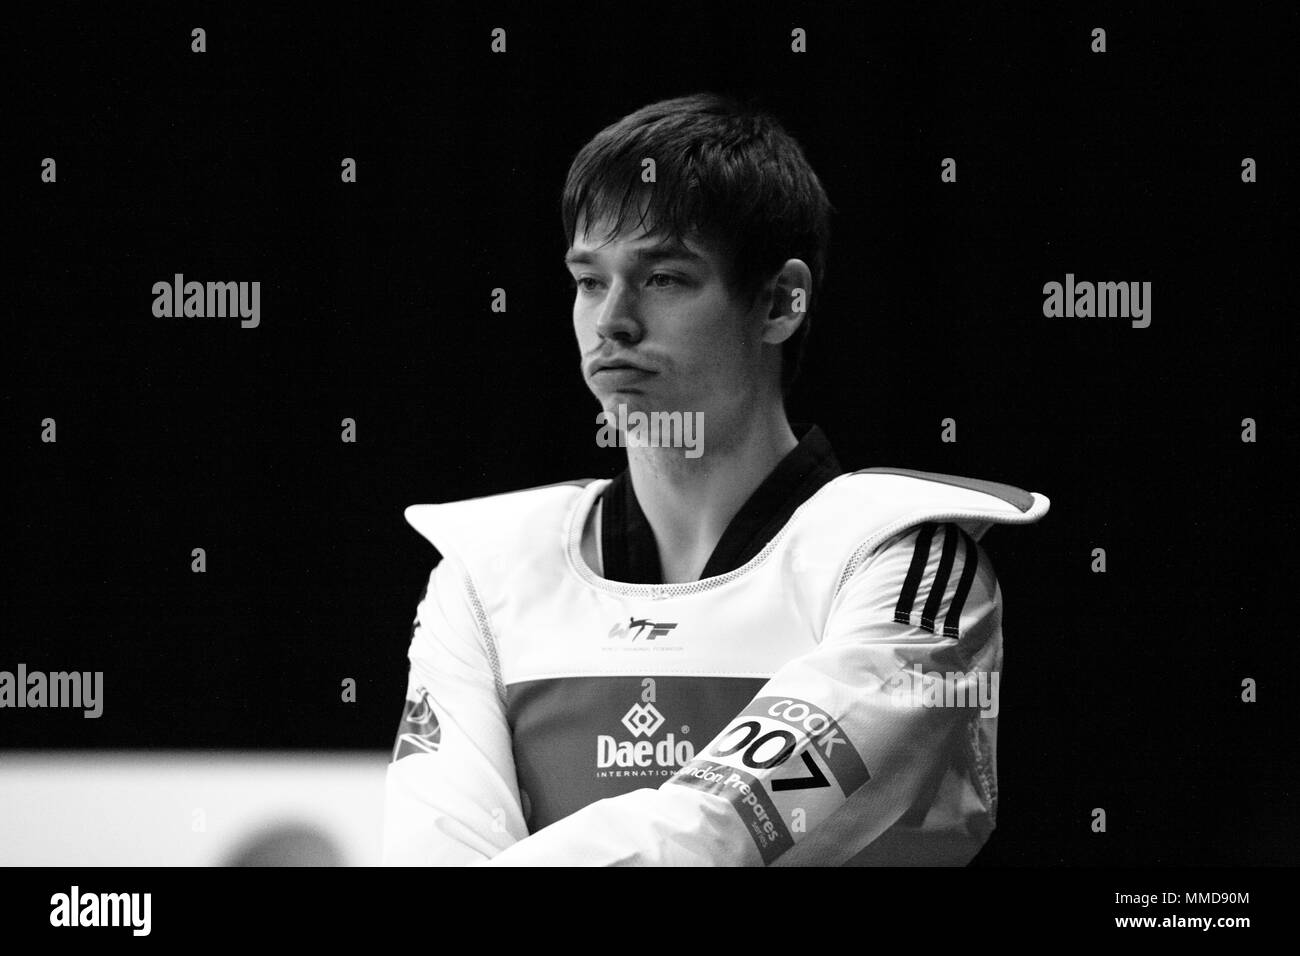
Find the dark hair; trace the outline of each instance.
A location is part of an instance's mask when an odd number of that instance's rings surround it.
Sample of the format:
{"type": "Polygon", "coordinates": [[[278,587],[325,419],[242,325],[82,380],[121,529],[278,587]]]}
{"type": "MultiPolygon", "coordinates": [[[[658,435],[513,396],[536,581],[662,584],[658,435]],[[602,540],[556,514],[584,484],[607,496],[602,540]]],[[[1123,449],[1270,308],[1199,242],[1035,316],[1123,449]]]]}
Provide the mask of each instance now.
{"type": "MultiPolygon", "coordinates": [[[[604,129],[580,150],[569,168],[560,206],[566,240],[571,245],[580,218],[588,231],[599,219],[612,218],[614,235],[621,233],[632,218],[649,233],[679,240],[692,231],[721,242],[731,255],[731,273],[727,278],[731,292],[752,305],[765,280],[770,279],[788,258],[801,258],[811,269],[814,303],[824,279],[832,206],[798,143],[773,116],[726,96],[704,93],[649,104],[604,129]],[[642,182],[642,163],[647,157],[655,161],[656,183],[642,182]]],[[[781,385],[786,394],[798,374],[809,325],[808,314],[799,328],[783,345],[781,385]]]]}

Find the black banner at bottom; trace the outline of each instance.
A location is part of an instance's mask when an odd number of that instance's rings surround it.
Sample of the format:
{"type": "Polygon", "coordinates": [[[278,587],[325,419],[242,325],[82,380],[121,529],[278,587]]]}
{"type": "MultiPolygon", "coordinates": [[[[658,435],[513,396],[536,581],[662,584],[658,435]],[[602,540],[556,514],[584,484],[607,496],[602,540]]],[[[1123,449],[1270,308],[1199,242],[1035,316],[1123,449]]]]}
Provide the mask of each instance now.
{"type": "Polygon", "coordinates": [[[203,943],[285,939],[298,943],[386,943],[395,933],[488,931],[496,942],[560,931],[571,941],[652,939],[701,919],[702,931],[724,913],[746,914],[741,924],[800,927],[828,943],[839,937],[880,940],[894,926],[924,926],[938,943],[946,933],[964,941],[1092,936],[1182,939],[1191,934],[1230,940],[1231,934],[1284,927],[1281,911],[1292,872],[1278,868],[865,870],[828,869],[797,874],[709,870],[623,876],[617,882],[583,871],[538,873],[471,869],[457,874],[396,869],[12,868],[0,871],[0,921],[7,941],[65,936],[78,943],[142,942],[203,943]]]}

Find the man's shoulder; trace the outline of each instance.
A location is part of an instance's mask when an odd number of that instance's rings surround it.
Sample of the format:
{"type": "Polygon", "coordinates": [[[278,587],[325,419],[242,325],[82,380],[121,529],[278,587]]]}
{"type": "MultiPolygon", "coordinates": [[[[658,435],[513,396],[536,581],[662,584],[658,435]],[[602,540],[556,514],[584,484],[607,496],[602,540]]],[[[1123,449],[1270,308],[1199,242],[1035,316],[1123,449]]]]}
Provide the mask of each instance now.
{"type": "Polygon", "coordinates": [[[498,492],[467,498],[463,498],[440,502],[412,504],[405,509],[405,514],[409,521],[411,516],[441,511],[478,512],[523,507],[548,500],[553,501],[576,497],[581,491],[600,479],[590,478],[581,478],[498,492]]]}
{"type": "Polygon", "coordinates": [[[939,494],[943,488],[957,489],[997,499],[1026,514],[1034,508],[1036,497],[1041,497],[1013,485],[979,478],[895,467],[873,467],[854,471],[852,475],[890,476],[909,479],[914,483],[919,483],[923,493],[939,494]],[[939,490],[927,486],[943,486],[939,490]]]}
{"type": "Polygon", "coordinates": [[[881,521],[892,524],[898,521],[913,523],[940,520],[960,520],[975,523],[1032,523],[1044,516],[1050,508],[1050,501],[1043,493],[1027,491],[1014,485],[980,478],[894,467],[872,467],[843,474],[829,482],[808,502],[809,510],[846,518],[857,516],[868,523],[881,521]]]}
{"type": "Polygon", "coordinates": [[[403,511],[406,521],[441,553],[465,556],[475,553],[510,551],[561,529],[574,508],[591,485],[602,479],[582,478],[438,503],[412,504],[403,511]]]}
{"type": "Polygon", "coordinates": [[[570,488],[581,489],[600,479],[590,478],[579,478],[522,488],[490,493],[485,495],[454,499],[443,502],[412,504],[410,508],[445,507],[483,503],[500,502],[518,495],[527,495],[552,489],[565,489],[570,488]]]}
{"type": "Polygon", "coordinates": [[[1035,523],[1049,511],[1051,501],[1042,493],[1026,491],[1013,485],[965,476],[888,467],[877,467],[846,473],[828,483],[801,508],[790,525],[791,545],[805,553],[820,552],[846,561],[851,568],[859,566],[870,553],[921,526],[957,525],[976,542],[992,527],[999,524],[1017,525],[1035,523]]]}

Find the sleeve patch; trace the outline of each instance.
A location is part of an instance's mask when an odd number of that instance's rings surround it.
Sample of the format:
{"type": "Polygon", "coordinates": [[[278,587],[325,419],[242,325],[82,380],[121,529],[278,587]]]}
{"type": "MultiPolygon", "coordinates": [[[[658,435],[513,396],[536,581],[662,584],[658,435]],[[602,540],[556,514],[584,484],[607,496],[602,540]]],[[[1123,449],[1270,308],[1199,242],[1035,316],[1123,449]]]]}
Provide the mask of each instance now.
{"type": "Polygon", "coordinates": [[[859,753],[839,724],[814,705],[794,698],[759,697],[737,716],[701,756],[688,763],[669,782],[727,798],[750,834],[765,863],[770,863],[795,844],[800,836],[826,818],[871,777],[859,753]]]}
{"type": "Polygon", "coordinates": [[[398,730],[391,761],[395,762],[407,756],[420,753],[433,753],[438,750],[441,742],[441,728],[426,689],[422,687],[417,690],[418,698],[406,700],[403,717],[398,730]]]}
{"type": "Polygon", "coordinates": [[[670,782],[721,796],[730,802],[753,839],[765,864],[769,864],[794,845],[794,839],[762,784],[752,775],[729,765],[704,759],[697,759],[684,766],[670,782]]]}

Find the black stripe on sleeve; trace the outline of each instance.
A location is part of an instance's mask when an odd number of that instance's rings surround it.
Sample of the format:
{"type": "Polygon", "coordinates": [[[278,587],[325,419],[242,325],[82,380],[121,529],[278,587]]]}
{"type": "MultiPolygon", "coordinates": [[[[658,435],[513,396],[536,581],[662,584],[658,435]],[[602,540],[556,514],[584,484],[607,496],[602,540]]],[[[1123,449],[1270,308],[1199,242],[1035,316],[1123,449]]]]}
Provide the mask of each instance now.
{"type": "Polygon", "coordinates": [[[976,543],[963,529],[961,532],[964,542],[963,570],[950,608],[944,622],[943,636],[955,638],[959,637],[960,616],[969,593],[979,564],[979,557],[976,543]]]}
{"type": "Polygon", "coordinates": [[[920,582],[928,562],[930,546],[936,524],[927,522],[921,525],[918,533],[910,566],[895,609],[894,622],[902,624],[910,624],[910,616],[920,582]]]}
{"type": "Polygon", "coordinates": [[[959,530],[954,524],[948,523],[943,526],[944,534],[944,541],[941,559],[929,591],[927,601],[922,612],[921,627],[928,631],[935,633],[935,619],[940,609],[948,584],[955,558],[959,534],[959,530]]]}

